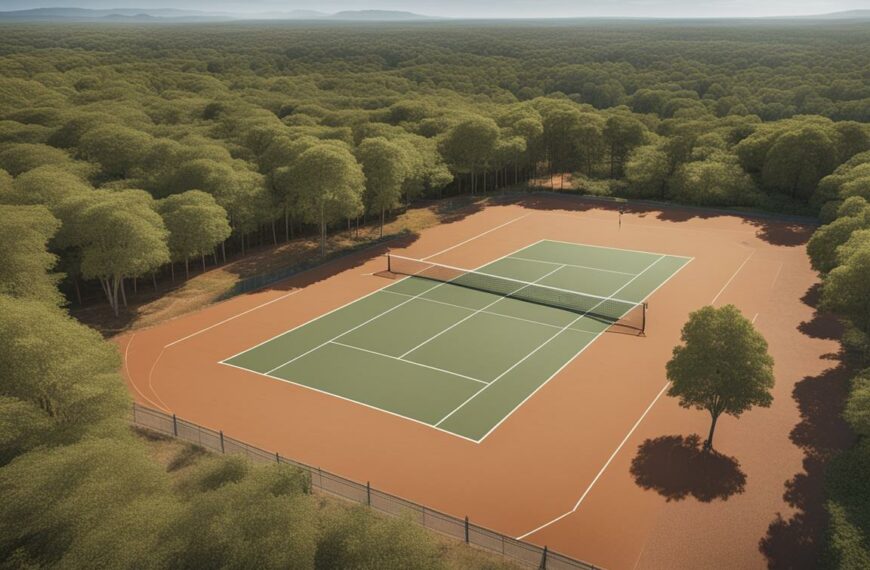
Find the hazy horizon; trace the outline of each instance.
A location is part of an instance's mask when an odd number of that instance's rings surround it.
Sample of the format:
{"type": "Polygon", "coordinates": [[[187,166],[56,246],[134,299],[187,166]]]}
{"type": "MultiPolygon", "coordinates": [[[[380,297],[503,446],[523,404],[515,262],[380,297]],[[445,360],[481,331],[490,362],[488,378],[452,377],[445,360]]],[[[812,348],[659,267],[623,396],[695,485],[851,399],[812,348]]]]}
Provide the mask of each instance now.
{"type": "Polygon", "coordinates": [[[763,2],[744,0],[585,0],[581,1],[559,0],[324,0],[316,1],[294,0],[228,0],[220,1],[198,0],[0,0],[0,11],[56,7],[102,9],[181,9],[248,14],[309,10],[330,13],[346,10],[397,10],[438,17],[459,18],[543,18],[610,17],[699,18],[732,18],[817,15],[835,12],[870,8],[870,0],[838,0],[830,1],[808,0],[774,0],[763,2]]]}

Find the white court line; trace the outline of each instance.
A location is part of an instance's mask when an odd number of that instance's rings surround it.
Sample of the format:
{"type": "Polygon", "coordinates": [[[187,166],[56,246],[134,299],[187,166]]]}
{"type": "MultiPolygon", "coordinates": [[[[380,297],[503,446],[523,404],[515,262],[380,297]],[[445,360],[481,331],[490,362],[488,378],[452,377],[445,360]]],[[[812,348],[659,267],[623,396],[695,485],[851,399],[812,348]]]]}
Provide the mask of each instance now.
{"type": "MultiPolygon", "coordinates": [[[[640,250],[612,247],[590,244],[579,243],[550,239],[540,240],[543,241],[566,244],[576,246],[605,249],[635,253],[640,253],[655,256],[661,256],[663,254],[659,253],[640,250]]],[[[687,259],[692,259],[688,256],[684,256],[668,254],[664,254],[664,256],[687,259]]]]}
{"type": "MultiPolygon", "coordinates": [[[[219,363],[225,363],[230,360],[247,352],[255,349],[269,342],[292,332],[362,300],[386,289],[391,286],[408,278],[410,276],[405,276],[400,279],[396,280],[393,283],[389,283],[361,297],[356,298],[338,307],[311,319],[292,328],[277,334],[253,346],[247,348],[235,354],[224,359],[219,363]]],[[[467,243],[492,231],[527,216],[521,216],[501,225],[486,231],[462,243],[467,243]]],[[[481,267],[508,257],[531,246],[529,245],[514,251],[491,262],[487,262],[481,267]]],[[[448,250],[444,250],[432,255],[437,255],[448,250]]]]}
{"type": "Polygon", "coordinates": [[[176,344],[189,339],[209,330],[226,323],[251,312],[298,293],[302,290],[300,289],[295,289],[295,290],[259,305],[209,326],[184,337],[176,340],[164,346],[164,348],[168,348],[176,344]]]}
{"type": "MultiPolygon", "coordinates": [[[[488,388],[493,385],[512,370],[536,353],[574,324],[607,300],[614,297],[618,293],[667,256],[661,254],[656,260],[610,295],[610,297],[604,299],[589,310],[580,315],[533,350],[493,380],[487,385],[474,394],[459,406],[444,417],[435,425],[438,426],[488,388]]],[[[591,342],[595,342],[596,336],[591,342]]],[[[603,330],[598,336],[604,332],[603,330]]]]}
{"type": "MultiPolygon", "coordinates": [[[[329,340],[305,352],[282,364],[268,371],[267,375],[297,360],[350,333],[358,329],[412,301],[420,297],[424,294],[450,283],[449,281],[439,283],[434,286],[427,289],[406,300],[359,324],[354,327],[343,332],[329,340]]],[[[484,265],[499,261],[507,257],[512,254],[508,254],[498,259],[484,265]]],[[[526,248],[521,248],[519,251],[526,248]]],[[[515,251],[510,253],[517,253],[515,251]]]]}
{"type": "Polygon", "coordinates": [[[170,411],[159,404],[145,395],[134,381],[130,373],[128,365],[129,359],[128,355],[129,349],[137,333],[133,333],[126,345],[124,351],[124,369],[130,384],[131,384],[136,392],[145,400],[152,404],[157,408],[163,409],[165,411],[170,411]]]}
{"type": "Polygon", "coordinates": [[[420,420],[381,408],[356,400],[330,392],[326,391],[279,377],[255,371],[225,362],[220,363],[222,364],[246,372],[295,386],[303,389],[310,390],[317,393],[362,406],[366,408],[380,412],[418,424],[471,443],[478,444],[479,441],[438,427],[420,420]]]}
{"type": "MultiPolygon", "coordinates": [[[[586,489],[572,509],[542,525],[516,538],[521,540],[545,528],[577,511],[583,501],[590,492],[611,462],[637,428],[665,391],[670,386],[670,382],[666,382],[660,391],[647,408],[599,472],[586,489]]],[[[754,250],[735,272],[728,281],[711,302],[711,305],[718,298],[731,282],[740,270],[749,260],[755,252],[754,250]]],[[[758,312],[753,319],[753,322],[758,318],[758,312]]]]}
{"type": "Polygon", "coordinates": [[[564,264],[545,274],[531,282],[524,285],[513,291],[506,296],[500,296],[490,303],[466,316],[434,335],[402,354],[400,358],[402,358],[422,347],[431,341],[473,317],[483,311],[502,301],[505,298],[513,295],[551,275],[564,268],[564,264]]]}
{"type": "MultiPolygon", "coordinates": [[[[479,441],[482,442],[515,412],[520,408],[540,390],[598,339],[606,330],[595,332],[578,329],[575,328],[570,330],[581,332],[589,332],[596,335],[591,341],[583,346],[572,358],[567,361],[546,380],[520,402],[506,415],[489,430],[479,441]]],[[[686,263],[682,265],[665,280],[643,298],[641,303],[646,302],[657,291],[687,266],[694,258],[690,258],[686,263]]]]}
{"type": "Polygon", "coordinates": [[[723,286],[713,299],[710,304],[713,305],[723,293],[726,289],[736,277],[742,269],[754,255],[758,251],[753,249],[751,253],[735,271],[728,280],[723,286]]]}
{"type": "Polygon", "coordinates": [[[668,382],[659,392],[610,456],[603,466],[596,475],[590,484],[571,510],[548,522],[518,537],[517,540],[522,540],[531,535],[553,524],[575,512],[580,506],[593,487],[608,467],[619,452],[624,446],[660,398],[665,392],[669,385],[668,382]]]}
{"type": "MultiPolygon", "coordinates": [[[[480,313],[529,323],[546,327],[560,329],[563,325],[558,325],[500,313],[493,311],[480,311],[480,313]]],[[[433,299],[423,297],[418,300],[466,310],[470,312],[475,311],[475,309],[455,304],[433,299]]],[[[383,292],[387,293],[407,297],[412,297],[413,295],[388,290],[383,292]]],[[[594,334],[599,331],[591,331],[575,328],[571,330],[579,332],[586,332],[594,334]]]]}
{"type": "Polygon", "coordinates": [[[514,259],[523,261],[554,265],[560,265],[577,268],[586,269],[603,272],[619,274],[630,276],[636,275],[634,273],[612,270],[588,266],[565,263],[564,264],[556,262],[522,257],[513,256],[508,259],[514,259]]]}
{"type": "MultiPolygon", "coordinates": [[[[454,245],[434,253],[421,259],[424,261],[452,250],[501,228],[520,220],[530,216],[532,213],[528,213],[510,220],[498,226],[492,228],[473,237],[454,245]]],[[[516,251],[521,251],[523,248],[516,251]]]]}
{"type": "Polygon", "coordinates": [[[440,372],[455,376],[482,384],[488,384],[485,381],[458,373],[406,359],[402,357],[398,357],[348,344],[332,341],[331,344],[372,354],[378,356],[399,361],[440,372]]]}

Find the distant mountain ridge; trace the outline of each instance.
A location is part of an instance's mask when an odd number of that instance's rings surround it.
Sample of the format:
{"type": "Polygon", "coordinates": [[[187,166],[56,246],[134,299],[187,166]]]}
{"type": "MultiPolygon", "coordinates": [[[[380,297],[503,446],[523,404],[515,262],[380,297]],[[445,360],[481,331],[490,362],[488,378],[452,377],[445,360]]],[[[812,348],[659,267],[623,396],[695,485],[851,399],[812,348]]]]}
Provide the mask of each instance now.
{"type": "MultiPolygon", "coordinates": [[[[156,22],[209,22],[258,20],[376,22],[416,22],[445,20],[449,18],[433,17],[405,11],[389,10],[347,10],[331,14],[313,10],[297,10],[242,14],[229,12],[159,8],[139,8],[97,9],[60,7],[0,11],[0,22],[156,22]]],[[[853,10],[814,15],[794,16],[778,16],[758,18],[712,18],[712,20],[788,20],[861,21],[870,20],[870,9],[853,10]]],[[[662,18],[646,17],[622,18],[618,17],[572,18],[545,18],[552,21],[563,19],[567,21],[598,20],[657,20],[662,18]]],[[[687,22],[700,18],[686,18],[687,22]]]]}
{"type": "Polygon", "coordinates": [[[67,21],[90,22],[109,21],[113,22],[134,21],[172,22],[255,20],[323,20],[389,22],[438,20],[440,19],[405,11],[375,10],[349,10],[332,14],[311,10],[294,10],[286,12],[272,12],[245,14],[174,9],[148,9],[144,8],[94,9],[57,7],[59,8],[39,8],[26,10],[0,11],[0,21],[67,21]]]}

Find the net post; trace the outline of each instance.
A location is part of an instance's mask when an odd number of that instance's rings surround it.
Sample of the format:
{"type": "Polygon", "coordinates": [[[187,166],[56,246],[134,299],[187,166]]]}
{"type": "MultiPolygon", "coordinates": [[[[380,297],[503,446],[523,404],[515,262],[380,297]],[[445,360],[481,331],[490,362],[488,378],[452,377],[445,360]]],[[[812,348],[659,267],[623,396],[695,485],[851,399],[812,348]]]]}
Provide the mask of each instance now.
{"type": "Polygon", "coordinates": [[[367,506],[371,507],[371,490],[370,483],[368,480],[366,484],[367,502],[367,506]]]}
{"type": "Polygon", "coordinates": [[[280,464],[280,457],[279,452],[276,451],[275,454],[276,463],[280,464]]]}
{"type": "Polygon", "coordinates": [[[466,514],[464,521],[464,524],[465,542],[469,544],[469,518],[466,514]]]}
{"type": "Polygon", "coordinates": [[[387,258],[387,269],[388,273],[392,273],[391,264],[391,255],[388,253],[386,254],[387,258]]]}
{"type": "Polygon", "coordinates": [[[546,570],[547,566],[548,551],[548,547],[545,545],[543,550],[541,562],[539,566],[540,570],[546,570]]]}
{"type": "Polygon", "coordinates": [[[220,446],[221,452],[225,454],[224,435],[222,430],[219,431],[220,439],[220,446]]]}
{"type": "Polygon", "coordinates": [[[644,302],[642,305],[643,309],[642,310],[642,316],[641,335],[645,336],[647,320],[647,315],[648,303],[644,302]]]}

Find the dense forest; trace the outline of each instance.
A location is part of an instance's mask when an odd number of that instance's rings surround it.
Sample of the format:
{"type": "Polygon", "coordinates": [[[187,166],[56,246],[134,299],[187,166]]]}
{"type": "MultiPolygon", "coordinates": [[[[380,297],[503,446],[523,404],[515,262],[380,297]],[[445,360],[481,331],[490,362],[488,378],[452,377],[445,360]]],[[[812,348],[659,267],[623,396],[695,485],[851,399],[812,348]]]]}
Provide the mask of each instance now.
{"type": "MultiPolygon", "coordinates": [[[[587,193],[820,216],[825,224],[808,247],[815,267],[824,275],[825,306],[849,320],[849,347],[870,363],[870,204],[870,27],[845,23],[753,23],[448,23],[380,25],[294,24],[234,24],[177,26],[11,25],[0,27],[0,335],[0,426],[0,549],[3,566],[73,565],[99,556],[139,568],[146,550],[155,567],[231,566],[256,552],[261,566],[327,567],[335,560],[439,566],[433,545],[413,530],[349,513],[328,533],[304,484],[293,471],[255,469],[232,461],[210,461],[174,487],[123,424],[127,405],[116,356],[94,333],[63,314],[82,287],[99,288],[116,315],[123,310],[130,280],[163,278],[242,254],[253,245],[287,240],[300,233],[319,235],[360,223],[382,224],[391,211],[418,198],[532,188],[542,181],[587,193]],[[300,534],[279,539],[262,528],[298,528],[300,534]],[[377,550],[388,534],[396,550],[377,550]],[[246,528],[245,540],[225,529],[246,528]]],[[[832,482],[830,559],[850,568],[870,560],[868,415],[870,386],[866,373],[857,377],[847,416],[864,439],[838,466],[843,473],[865,473],[832,482]]]]}

